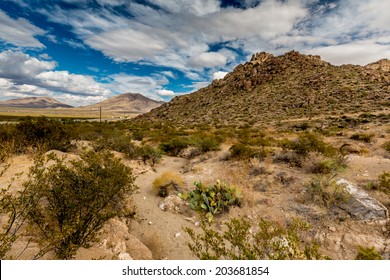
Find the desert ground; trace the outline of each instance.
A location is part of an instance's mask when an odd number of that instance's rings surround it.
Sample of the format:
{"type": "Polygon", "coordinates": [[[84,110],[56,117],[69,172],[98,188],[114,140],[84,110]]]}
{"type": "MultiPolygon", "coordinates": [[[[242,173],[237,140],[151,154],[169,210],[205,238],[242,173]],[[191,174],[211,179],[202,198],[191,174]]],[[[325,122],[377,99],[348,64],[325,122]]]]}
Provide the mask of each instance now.
{"type": "MultiPolygon", "coordinates": [[[[135,182],[139,189],[131,198],[130,206],[135,206],[136,215],[133,219],[115,218],[109,221],[101,231],[97,242],[90,248],[80,248],[74,258],[79,259],[197,259],[188,247],[189,237],[185,230],[186,226],[200,233],[199,223],[205,218],[197,212],[189,208],[188,203],[177,197],[177,193],[193,190],[195,181],[212,184],[219,180],[235,186],[243,192],[244,196],[241,207],[236,206],[216,216],[211,226],[217,230],[226,230],[226,222],[233,217],[249,219],[254,225],[258,219],[263,218],[285,225],[292,218],[300,218],[311,225],[308,235],[321,244],[320,252],[334,259],[354,259],[359,247],[373,247],[386,259],[390,258],[390,230],[388,218],[356,219],[348,212],[336,207],[327,208],[312,201],[307,197],[307,184],[317,175],[312,172],[313,166],[323,156],[314,154],[304,160],[300,166],[295,166],[285,162],[276,160],[278,154],[283,153],[280,147],[272,147],[265,157],[261,160],[254,158],[247,160],[230,159],[231,147],[235,142],[234,138],[223,142],[218,150],[192,155],[189,147],[176,156],[163,155],[160,161],[153,166],[140,160],[127,158],[123,153],[114,152],[127,166],[131,167],[136,178],[135,182]],[[157,196],[152,187],[154,180],[167,172],[180,176],[183,181],[178,190],[165,198],[157,196]]],[[[323,138],[325,142],[337,148],[346,143],[350,149],[342,155],[346,167],[324,176],[335,180],[343,178],[358,186],[389,211],[390,205],[390,196],[378,190],[365,188],[371,182],[377,182],[379,174],[390,171],[390,154],[383,147],[384,143],[389,140],[390,128],[389,123],[373,121],[359,125],[352,130],[346,129],[323,138]],[[372,139],[368,142],[350,139],[354,133],[363,133],[372,135],[372,139]]],[[[34,150],[31,154],[15,155],[9,160],[10,166],[0,178],[0,185],[2,189],[10,183],[14,192],[19,189],[33,163],[34,150]]],[[[31,243],[26,247],[29,236],[22,233],[8,254],[8,258],[31,259],[37,249],[37,244],[31,243]]],[[[77,158],[83,149],[93,147],[90,141],[77,141],[74,149],[67,152],[49,151],[72,159],[77,158]]],[[[298,132],[269,127],[264,133],[276,139],[295,138],[298,132]]],[[[42,259],[54,259],[53,253],[47,253],[42,259]]],[[[134,140],[135,145],[141,143],[134,140]]],[[[290,123],[285,126],[292,127],[290,123]]]]}

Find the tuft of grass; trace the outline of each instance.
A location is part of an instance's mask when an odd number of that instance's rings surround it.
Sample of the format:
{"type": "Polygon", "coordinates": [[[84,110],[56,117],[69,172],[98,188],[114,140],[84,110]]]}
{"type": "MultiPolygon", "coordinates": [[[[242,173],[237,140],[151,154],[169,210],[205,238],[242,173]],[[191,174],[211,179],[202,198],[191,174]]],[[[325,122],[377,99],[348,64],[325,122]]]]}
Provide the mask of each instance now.
{"type": "Polygon", "coordinates": [[[383,260],[383,257],[378,253],[374,247],[365,247],[359,246],[358,251],[358,252],[355,259],[358,260],[383,260]]]}
{"type": "Polygon", "coordinates": [[[173,172],[168,172],[164,173],[153,181],[152,186],[154,193],[159,196],[162,197],[167,197],[170,193],[174,191],[179,192],[180,190],[180,186],[181,188],[184,184],[183,178],[179,175],[173,172]]]}
{"type": "Polygon", "coordinates": [[[329,174],[337,172],[342,170],[347,167],[346,166],[345,162],[342,157],[338,157],[334,158],[331,158],[327,159],[314,163],[314,164],[311,169],[311,172],[317,174],[329,174]]]}
{"type": "Polygon", "coordinates": [[[312,180],[306,187],[306,193],[308,196],[308,200],[312,202],[328,208],[335,206],[340,203],[346,202],[350,197],[350,195],[343,185],[339,185],[332,179],[324,177],[320,177],[312,180]]]}
{"type": "Polygon", "coordinates": [[[388,152],[390,153],[390,141],[387,141],[382,145],[383,149],[384,149],[388,152]]]}
{"type": "Polygon", "coordinates": [[[232,145],[230,149],[229,148],[230,153],[230,157],[234,159],[244,160],[248,160],[252,158],[255,158],[260,160],[264,159],[267,155],[266,149],[262,148],[254,148],[248,145],[241,142],[235,143],[237,144],[232,145]]]}
{"type": "Polygon", "coordinates": [[[371,143],[375,135],[373,134],[360,133],[357,133],[353,134],[350,138],[350,139],[360,141],[367,143],[371,143]]]}
{"type": "Polygon", "coordinates": [[[367,189],[374,190],[378,190],[390,195],[390,173],[388,172],[384,172],[378,176],[378,180],[375,182],[370,182],[366,187],[367,189]]]}

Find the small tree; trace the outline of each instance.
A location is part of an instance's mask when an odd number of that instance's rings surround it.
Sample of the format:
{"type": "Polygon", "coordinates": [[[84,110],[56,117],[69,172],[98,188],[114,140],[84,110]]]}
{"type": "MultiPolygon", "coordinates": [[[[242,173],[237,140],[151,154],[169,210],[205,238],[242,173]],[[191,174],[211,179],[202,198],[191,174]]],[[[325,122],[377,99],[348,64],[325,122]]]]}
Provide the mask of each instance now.
{"type": "Polygon", "coordinates": [[[81,156],[81,160],[74,160],[67,162],[63,159],[58,158],[52,154],[48,157],[55,162],[50,167],[46,168],[42,160],[38,161],[30,173],[29,180],[24,183],[24,187],[29,197],[39,201],[35,208],[29,210],[28,217],[32,232],[36,234],[42,249],[36,256],[38,258],[53,250],[59,259],[71,259],[79,247],[89,247],[95,239],[98,232],[106,222],[114,216],[127,214],[126,197],[135,191],[134,178],[129,167],[125,166],[121,161],[108,152],[99,153],[87,152],[81,156]]]}

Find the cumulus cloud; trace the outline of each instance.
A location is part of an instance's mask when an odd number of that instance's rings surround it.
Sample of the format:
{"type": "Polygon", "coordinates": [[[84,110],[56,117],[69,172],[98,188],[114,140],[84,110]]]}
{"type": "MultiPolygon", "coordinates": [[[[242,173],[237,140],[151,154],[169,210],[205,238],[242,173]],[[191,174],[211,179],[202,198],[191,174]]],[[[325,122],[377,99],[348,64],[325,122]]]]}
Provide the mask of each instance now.
{"type": "Polygon", "coordinates": [[[107,85],[107,87],[117,94],[130,92],[131,93],[139,93],[150,98],[157,100],[163,100],[162,96],[166,97],[169,95],[164,95],[160,93],[167,93],[164,88],[164,85],[166,85],[170,82],[166,79],[166,77],[161,75],[149,76],[142,76],[130,75],[123,73],[118,74],[114,74],[109,76],[109,82],[107,85]]]}
{"type": "Polygon", "coordinates": [[[213,80],[218,79],[222,79],[229,73],[227,72],[222,71],[218,71],[214,73],[213,72],[212,78],[213,80]]]}
{"type": "Polygon", "coordinates": [[[32,24],[27,20],[23,18],[14,19],[9,16],[4,12],[0,9],[0,27],[1,25],[0,40],[1,40],[9,44],[20,47],[44,48],[44,45],[37,39],[34,37],[36,36],[45,34],[45,31],[36,26],[32,24]]]}
{"type": "Polygon", "coordinates": [[[207,53],[202,53],[196,56],[197,57],[192,57],[189,61],[189,65],[196,67],[206,67],[208,68],[218,66],[222,66],[226,65],[227,61],[227,59],[223,54],[216,52],[205,52],[207,53]]]}
{"type": "Polygon", "coordinates": [[[151,56],[159,51],[163,50],[165,46],[164,42],[154,38],[147,33],[149,32],[141,32],[136,30],[126,29],[121,29],[104,32],[90,37],[85,41],[91,47],[101,51],[107,56],[112,58],[117,61],[137,61],[141,60],[145,57],[151,56]]]}
{"type": "Polygon", "coordinates": [[[32,80],[39,74],[45,71],[51,70],[55,68],[57,64],[52,61],[42,61],[21,52],[5,51],[0,54],[0,77],[5,78],[11,79],[18,83],[28,82],[32,80]]]}
{"type": "Polygon", "coordinates": [[[390,57],[390,46],[388,45],[379,44],[372,40],[363,40],[344,44],[313,48],[305,52],[311,53],[315,53],[321,56],[325,60],[337,65],[346,64],[352,64],[365,65],[369,63],[377,61],[385,57],[390,57]]]}
{"type": "Polygon", "coordinates": [[[45,95],[49,96],[65,94],[86,97],[87,99],[91,96],[97,96],[101,98],[109,96],[112,92],[102,84],[95,81],[93,77],[85,75],[72,74],[67,71],[53,71],[58,64],[53,61],[43,61],[21,52],[5,51],[0,54],[0,80],[1,78],[0,89],[3,96],[14,96],[18,97],[26,95],[45,95]]]}
{"type": "Polygon", "coordinates": [[[158,90],[156,91],[157,95],[164,97],[168,96],[170,97],[175,96],[175,92],[170,90],[162,89],[160,90],[158,90]]]}

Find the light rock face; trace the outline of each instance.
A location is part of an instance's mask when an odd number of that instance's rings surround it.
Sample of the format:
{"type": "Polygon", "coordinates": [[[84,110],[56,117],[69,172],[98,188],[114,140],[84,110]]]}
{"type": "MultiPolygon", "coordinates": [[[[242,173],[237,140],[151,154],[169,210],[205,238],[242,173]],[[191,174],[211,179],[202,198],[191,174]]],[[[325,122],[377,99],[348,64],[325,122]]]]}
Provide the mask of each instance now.
{"type": "Polygon", "coordinates": [[[382,59],[374,63],[369,63],[371,64],[366,65],[366,69],[367,68],[375,70],[379,70],[387,72],[390,72],[390,60],[388,59],[382,59]]]}
{"type": "Polygon", "coordinates": [[[99,247],[98,247],[100,255],[112,256],[116,256],[121,260],[152,260],[152,254],[150,250],[138,239],[134,235],[129,234],[129,230],[126,224],[121,221],[116,219],[112,219],[108,224],[104,226],[101,236],[101,243],[99,247]]]}
{"type": "Polygon", "coordinates": [[[337,180],[337,185],[345,185],[347,191],[350,193],[351,197],[347,202],[342,205],[338,206],[343,209],[349,213],[353,219],[358,220],[369,220],[388,219],[388,212],[387,208],[375,199],[371,197],[364,191],[360,189],[354,185],[350,182],[344,179],[337,180]]]}

